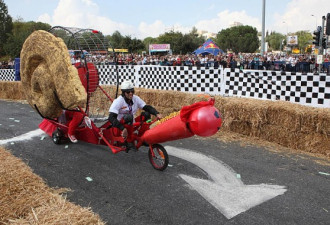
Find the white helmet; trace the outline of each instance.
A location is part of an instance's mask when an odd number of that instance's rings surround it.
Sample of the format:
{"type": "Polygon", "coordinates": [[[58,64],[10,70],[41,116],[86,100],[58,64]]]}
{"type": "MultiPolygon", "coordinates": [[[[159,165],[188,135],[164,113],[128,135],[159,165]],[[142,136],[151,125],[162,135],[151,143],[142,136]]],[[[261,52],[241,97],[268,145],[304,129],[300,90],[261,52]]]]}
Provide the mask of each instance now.
{"type": "Polygon", "coordinates": [[[125,90],[134,89],[134,86],[132,82],[128,80],[126,80],[122,82],[120,88],[122,89],[120,90],[125,90]]]}

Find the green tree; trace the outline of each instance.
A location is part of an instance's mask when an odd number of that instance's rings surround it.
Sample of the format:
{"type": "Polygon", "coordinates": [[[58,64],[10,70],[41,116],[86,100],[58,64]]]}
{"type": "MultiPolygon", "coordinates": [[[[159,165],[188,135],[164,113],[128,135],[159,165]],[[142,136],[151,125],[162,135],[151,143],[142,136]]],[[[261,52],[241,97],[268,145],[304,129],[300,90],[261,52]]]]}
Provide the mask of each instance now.
{"type": "Polygon", "coordinates": [[[266,42],[268,42],[269,46],[270,49],[268,50],[281,50],[281,47],[283,50],[283,40],[285,40],[285,35],[284,35],[280,33],[275,32],[271,32],[271,34],[266,37],[266,42]]]}
{"type": "Polygon", "coordinates": [[[8,35],[8,37],[7,41],[4,46],[4,49],[6,53],[7,54],[14,58],[14,57],[18,57],[20,56],[20,52],[24,42],[26,39],[33,31],[38,30],[44,30],[48,31],[51,27],[49,24],[38,22],[29,21],[31,22],[14,21],[13,26],[12,33],[8,35]]]}
{"type": "Polygon", "coordinates": [[[216,43],[221,49],[226,50],[231,50],[237,53],[239,52],[252,53],[256,51],[258,49],[259,45],[258,33],[256,29],[250,26],[237,26],[229,28],[219,31],[216,37],[216,43]]]}
{"type": "Polygon", "coordinates": [[[170,32],[166,32],[158,37],[157,40],[158,44],[170,44],[172,51],[175,54],[179,54],[183,52],[182,42],[183,40],[183,36],[181,32],[177,32],[171,31],[170,32]]]}
{"type": "Polygon", "coordinates": [[[144,43],[139,39],[133,38],[135,39],[131,39],[131,42],[129,48],[131,52],[136,53],[140,52],[141,54],[141,52],[146,50],[145,47],[144,43]]]}
{"type": "Polygon", "coordinates": [[[124,38],[119,31],[115,31],[112,35],[107,36],[108,39],[113,48],[120,48],[122,47],[122,43],[124,38]]]}
{"type": "Polygon", "coordinates": [[[187,34],[183,35],[182,42],[182,52],[185,53],[190,53],[197,49],[200,45],[204,43],[205,41],[204,37],[198,35],[197,30],[194,26],[193,29],[187,34]]]}
{"type": "Polygon", "coordinates": [[[299,49],[303,52],[305,52],[306,47],[308,47],[309,43],[310,45],[313,40],[313,38],[312,34],[307,31],[299,31],[294,34],[298,36],[298,49],[299,49]]]}
{"type": "Polygon", "coordinates": [[[4,49],[4,45],[6,42],[8,38],[8,36],[11,32],[13,27],[12,21],[12,17],[8,14],[8,9],[6,5],[3,0],[0,0],[0,25],[1,23],[0,30],[0,56],[1,56],[5,54],[4,49]]]}
{"type": "Polygon", "coordinates": [[[130,53],[136,53],[145,50],[145,46],[144,44],[141,40],[134,38],[132,39],[130,35],[124,36],[123,37],[119,31],[116,31],[111,35],[106,36],[110,43],[113,48],[121,48],[128,49],[130,53]]]}
{"type": "Polygon", "coordinates": [[[157,43],[157,38],[150,37],[146,37],[143,41],[143,43],[145,47],[146,51],[149,51],[149,45],[152,44],[157,43]]]}

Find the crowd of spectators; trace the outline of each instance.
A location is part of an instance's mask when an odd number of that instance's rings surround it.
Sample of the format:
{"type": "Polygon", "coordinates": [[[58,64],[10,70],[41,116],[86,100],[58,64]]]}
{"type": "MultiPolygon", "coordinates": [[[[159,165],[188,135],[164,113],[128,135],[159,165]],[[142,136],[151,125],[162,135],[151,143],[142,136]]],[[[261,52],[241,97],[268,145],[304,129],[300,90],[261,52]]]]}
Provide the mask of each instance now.
{"type": "MultiPolygon", "coordinates": [[[[82,57],[88,57],[88,61],[98,64],[114,65],[117,60],[117,65],[150,65],[173,66],[184,66],[217,67],[221,66],[225,68],[237,68],[241,69],[262,70],[282,71],[297,72],[301,72],[305,73],[310,72],[317,72],[319,66],[316,62],[316,56],[311,54],[275,54],[269,53],[263,56],[259,54],[247,53],[241,53],[237,54],[233,53],[221,54],[217,56],[211,55],[199,55],[197,56],[192,54],[180,55],[157,55],[123,54],[121,53],[116,56],[116,61],[113,55],[86,55],[82,57]]],[[[330,74],[330,55],[328,54],[324,56],[324,62],[321,66],[321,71],[330,74]]],[[[10,60],[7,62],[0,62],[0,69],[14,69],[14,60],[10,60]]],[[[71,61],[73,62],[81,61],[81,57],[72,56],[71,61]]]]}
{"type": "Polygon", "coordinates": [[[0,69],[14,69],[14,60],[10,60],[8,61],[0,61],[0,69]]]}
{"type": "MultiPolygon", "coordinates": [[[[269,53],[263,57],[259,54],[245,53],[234,54],[236,53],[229,53],[227,54],[221,54],[217,56],[211,55],[198,55],[198,56],[190,54],[184,55],[150,55],[128,54],[119,54],[116,58],[118,65],[150,65],[173,66],[193,66],[216,67],[222,66],[225,68],[235,68],[257,70],[288,71],[291,72],[301,72],[305,73],[310,72],[317,72],[319,66],[316,62],[315,55],[309,54],[302,54],[298,55],[294,54],[275,54],[269,53]]],[[[90,56],[90,60],[97,64],[104,64],[111,65],[115,64],[115,60],[113,56],[90,56]]],[[[321,66],[321,71],[324,72],[330,73],[330,55],[326,55],[324,58],[324,62],[321,66]]]]}

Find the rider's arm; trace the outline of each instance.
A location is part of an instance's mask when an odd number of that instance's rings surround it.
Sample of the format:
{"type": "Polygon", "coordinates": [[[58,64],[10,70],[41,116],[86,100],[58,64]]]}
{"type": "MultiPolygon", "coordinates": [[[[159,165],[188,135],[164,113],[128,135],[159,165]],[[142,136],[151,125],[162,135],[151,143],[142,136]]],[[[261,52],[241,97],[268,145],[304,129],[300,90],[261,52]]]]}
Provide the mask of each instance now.
{"type": "Polygon", "coordinates": [[[124,125],[119,122],[117,118],[118,114],[111,112],[110,113],[108,119],[112,125],[112,126],[117,128],[121,130],[125,129],[124,128],[124,125]]]}
{"type": "Polygon", "coordinates": [[[156,115],[160,113],[155,109],[155,108],[150,105],[145,105],[142,109],[151,114],[156,116],[156,115]]]}

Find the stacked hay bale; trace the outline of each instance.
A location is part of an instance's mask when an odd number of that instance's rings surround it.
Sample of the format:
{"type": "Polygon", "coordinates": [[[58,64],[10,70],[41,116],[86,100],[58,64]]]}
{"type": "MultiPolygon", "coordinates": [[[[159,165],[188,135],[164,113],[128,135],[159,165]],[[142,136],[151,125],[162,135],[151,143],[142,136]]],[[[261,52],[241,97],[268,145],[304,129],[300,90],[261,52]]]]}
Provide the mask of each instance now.
{"type": "Polygon", "coordinates": [[[24,92],[22,89],[22,84],[21,82],[9,81],[1,81],[0,84],[0,99],[4,99],[19,100],[25,99],[24,92]]]}
{"type": "Polygon", "coordinates": [[[217,107],[222,110],[225,117],[224,129],[230,131],[253,137],[257,137],[267,141],[276,143],[286,147],[312,153],[318,153],[330,157],[330,109],[307,107],[287,102],[277,101],[267,101],[250,99],[234,98],[223,98],[216,101],[217,107]]]}
{"type": "Polygon", "coordinates": [[[84,224],[104,224],[100,217],[92,212],[89,208],[83,208],[65,200],[66,199],[57,193],[60,192],[49,188],[41,178],[33,173],[29,167],[19,159],[15,157],[1,147],[0,149],[0,197],[1,201],[0,208],[0,224],[84,224]]]}

